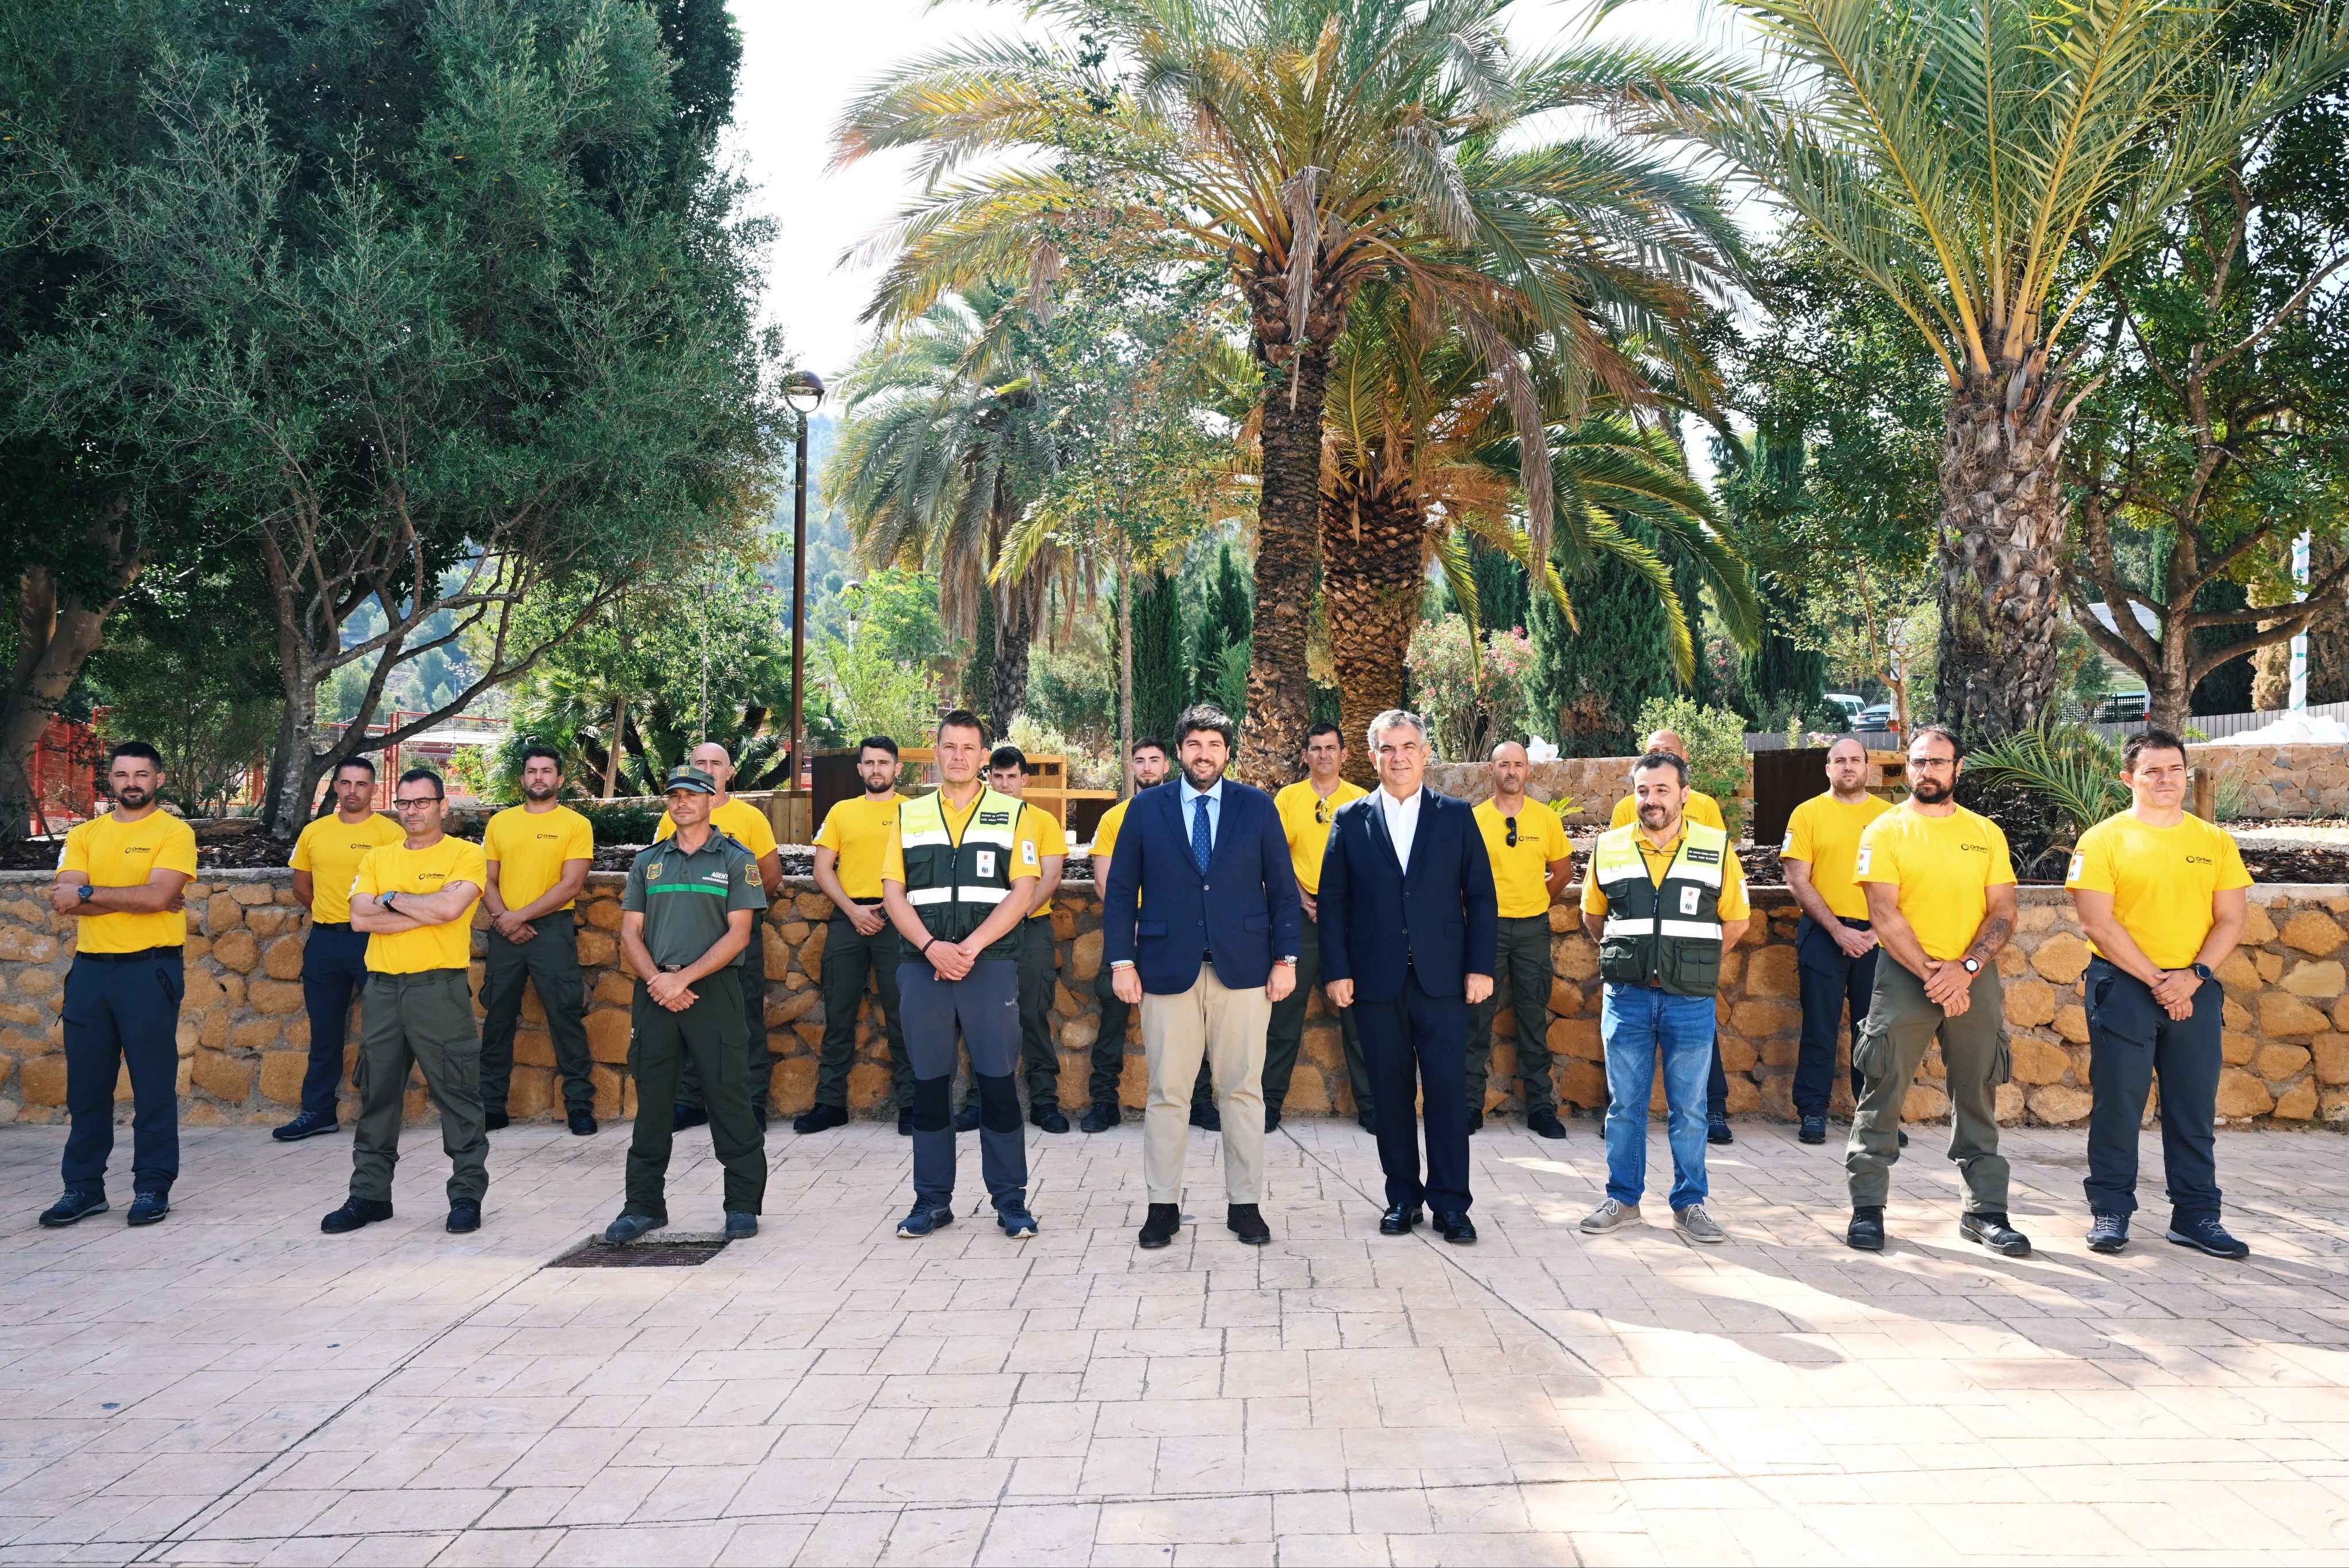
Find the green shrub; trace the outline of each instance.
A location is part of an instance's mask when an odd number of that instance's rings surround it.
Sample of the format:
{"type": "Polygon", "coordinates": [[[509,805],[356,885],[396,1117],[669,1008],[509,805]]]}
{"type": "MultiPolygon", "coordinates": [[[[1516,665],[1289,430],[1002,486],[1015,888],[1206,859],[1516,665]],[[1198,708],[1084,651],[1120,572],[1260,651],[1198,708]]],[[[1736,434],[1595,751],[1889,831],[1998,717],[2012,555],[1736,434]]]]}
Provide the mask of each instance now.
{"type": "Polygon", "coordinates": [[[565,802],[587,819],[593,828],[595,843],[599,847],[621,844],[643,845],[652,842],[663,810],[657,805],[616,802],[607,804],[599,801],[572,800],[565,802]]]}
{"type": "Polygon", "coordinates": [[[2131,805],[2132,794],[2122,778],[2122,744],[2075,722],[2054,720],[1992,743],[1967,758],[1965,803],[1996,820],[2007,835],[2018,874],[2028,878],[2036,869],[2053,876],[2058,856],[2067,856],[2085,830],[2131,805]]]}
{"type": "Polygon", "coordinates": [[[1685,696],[1651,698],[1641,708],[1637,721],[1640,738],[1662,728],[1678,731],[1688,747],[1692,785],[1718,799],[1733,843],[1743,834],[1747,805],[1737,797],[1746,785],[1748,763],[1744,745],[1744,717],[1730,708],[1702,707],[1685,696]]]}

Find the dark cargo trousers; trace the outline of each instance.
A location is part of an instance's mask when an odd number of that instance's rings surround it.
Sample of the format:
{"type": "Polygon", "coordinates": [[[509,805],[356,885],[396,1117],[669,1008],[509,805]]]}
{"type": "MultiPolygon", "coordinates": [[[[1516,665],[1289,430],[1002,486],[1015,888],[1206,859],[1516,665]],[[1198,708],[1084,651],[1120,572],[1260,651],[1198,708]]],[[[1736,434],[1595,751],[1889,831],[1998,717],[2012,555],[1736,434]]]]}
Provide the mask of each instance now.
{"type": "Polygon", "coordinates": [[[481,1203],[487,1188],[485,1119],[480,1092],[481,1054],[467,971],[447,969],[404,975],[371,974],[363,999],[360,1050],[353,1076],[360,1105],[354,1130],[352,1198],[389,1202],[411,1066],[420,1068],[431,1100],[440,1113],[443,1148],[452,1165],[446,1190],[449,1202],[481,1203]]]}
{"type": "Polygon", "coordinates": [[[1940,1045],[1952,1114],[1949,1158],[1959,1166],[1967,1190],[1967,1213],[2003,1213],[2008,1210],[2009,1164],[1999,1152],[1994,1089],[2011,1075],[2011,1057],[2003,1018],[2002,985],[1994,964],[1974,976],[1966,1012],[1951,1017],[1927,997],[1922,980],[1895,959],[1877,965],[1875,988],[1865,1024],[1854,1040],[1854,1067],[1864,1075],[1866,1088],[1857,1107],[1845,1158],[1853,1207],[1883,1206],[1889,1198],[1890,1170],[1899,1158],[1898,1137],[1903,1103],[1920,1066],[1937,1038],[1940,1045]]]}
{"type": "Polygon", "coordinates": [[[926,1207],[950,1207],[955,1185],[956,1152],[951,1105],[952,1084],[957,1063],[957,1036],[968,1049],[980,1109],[981,1174],[997,1208],[1025,1205],[1027,1180],[1025,1140],[1015,1076],[1019,1057],[1019,963],[1013,958],[980,957],[962,981],[945,981],[926,961],[909,958],[898,969],[899,992],[916,1079],[913,1107],[913,1179],[916,1201],[926,1207]]]}
{"type": "Polygon", "coordinates": [[[914,1077],[905,1042],[897,983],[903,940],[885,920],[879,933],[868,937],[859,932],[846,915],[835,910],[827,925],[820,985],[826,1016],[812,1103],[844,1109],[847,1104],[847,1086],[854,1057],[856,1021],[870,975],[876,980],[895,1098],[900,1109],[911,1108],[914,1077]]]}
{"type": "Polygon", "coordinates": [[[348,1014],[354,998],[363,994],[368,974],[364,962],[369,936],[356,931],[347,923],[314,923],[305,942],[301,980],[310,1035],[301,1102],[304,1112],[335,1113],[344,1073],[348,1014]]]}
{"type": "Polygon", "coordinates": [[[485,1111],[502,1113],[506,1109],[514,1060],[514,1043],[525,981],[537,991],[562,1079],[566,1111],[592,1111],[595,1099],[590,1047],[584,1026],[585,998],[573,912],[557,910],[533,922],[537,935],[529,943],[512,944],[492,926],[489,933],[482,988],[481,1098],[485,1111]]]}
{"type": "Polygon", "coordinates": [[[1493,1025],[1504,989],[1507,992],[1517,1026],[1517,1070],[1526,1117],[1555,1112],[1556,1100],[1551,1056],[1546,1041],[1549,1019],[1547,1006],[1553,975],[1550,922],[1546,914],[1498,919],[1495,986],[1491,995],[1473,1008],[1465,1066],[1467,1110],[1473,1119],[1485,1110],[1493,1041],[1493,1025]]]}
{"type": "MultiPolygon", "coordinates": [[[[1265,1112],[1268,1118],[1280,1113],[1292,1080],[1310,998],[1320,985],[1318,923],[1310,917],[1301,920],[1295,986],[1287,997],[1273,1005],[1268,1026],[1262,1084],[1265,1112]]],[[[1325,995],[1323,1006],[1335,1011],[1340,1028],[1345,1062],[1351,1081],[1358,1115],[1372,1115],[1373,1097],[1361,1051],[1357,1024],[1351,1008],[1334,1009],[1325,995]]]]}
{"type": "Polygon", "coordinates": [[[763,1140],[750,1109],[740,1045],[742,1027],[742,989],[727,970],[695,984],[696,1002],[682,1012],[673,1012],[653,1001],[640,979],[632,998],[629,1066],[636,1086],[637,1107],[626,1163],[625,1212],[667,1223],[665,1187],[675,1137],[670,1108],[677,1097],[678,1077],[686,1061],[698,1065],[715,1152],[724,1170],[723,1207],[728,1212],[761,1213],[768,1171],[763,1140]]]}
{"type": "MultiPolygon", "coordinates": [[[[761,929],[761,915],[754,918],[749,950],[743,961],[730,969],[739,987],[741,1025],[737,1037],[741,1048],[749,1103],[760,1116],[769,1111],[774,1057],[768,1040],[764,1018],[766,985],[761,929]]],[[[704,1109],[706,1098],[697,1060],[689,1053],[683,1061],[674,1099],[677,1106],[704,1109]]],[[[706,985],[722,984],[721,976],[710,976],[706,985]]]]}
{"type": "Polygon", "coordinates": [[[2157,1075],[2160,1085],[2159,1119],[2172,1227],[2222,1209],[2214,1153],[2215,1095],[2222,1067],[2223,988],[2215,978],[2200,985],[2189,1019],[2172,1020],[2144,983],[2099,957],[2092,959],[2085,975],[2093,1103],[2089,1121],[2085,1194],[2091,1212],[2129,1215],[2136,1212],[2139,1132],[2145,1107],[2157,1075]]]}
{"type": "Polygon", "coordinates": [[[1019,1003],[1021,1060],[1027,1082],[1030,1115],[1059,1109],[1059,1059],[1050,1021],[1057,984],[1056,951],[1051,918],[1024,918],[1019,925],[1019,1003]]]}
{"type": "MultiPolygon", "coordinates": [[[[1806,914],[1798,922],[1796,948],[1802,1022],[1797,1063],[1792,1084],[1792,1102],[1797,1116],[1826,1115],[1829,1106],[1837,1044],[1845,1010],[1848,1005],[1855,1052],[1849,1076],[1855,1106],[1865,1092],[1865,1081],[1857,1061],[1857,1043],[1869,1011],[1880,949],[1872,949],[1857,959],[1847,955],[1832,936],[1806,914]]],[[[1842,922],[1859,930],[1868,929],[1868,922],[1842,922]]]]}
{"type": "MultiPolygon", "coordinates": [[[[1093,1103],[1120,1103],[1129,1021],[1134,1009],[1114,995],[1112,967],[1104,959],[1094,981],[1094,994],[1100,1008],[1099,1026],[1091,1051],[1090,1091],[1093,1103]]],[[[1191,1111],[1194,1117],[1216,1105],[1208,1064],[1203,1059],[1194,1088],[1191,1111]]],[[[1303,963],[1300,959],[1299,990],[1305,988],[1303,963]]],[[[1288,1063],[1293,1069],[1296,1050],[1292,1046],[1288,1063]]],[[[1352,1042],[1351,1019],[1348,1021],[1348,1040],[1352,1042]]],[[[1276,1106],[1267,1098],[1268,1112],[1276,1106]]]]}
{"type": "Polygon", "coordinates": [[[78,954],[68,971],[62,1002],[69,1130],[62,1158],[63,1186],[68,1191],[103,1197],[107,1167],[114,1143],[114,1095],[119,1073],[127,1068],[134,1095],[132,1179],[135,1192],[170,1192],[179,1171],[177,1020],[185,985],[182,949],[171,945],[132,954],[78,954]]]}

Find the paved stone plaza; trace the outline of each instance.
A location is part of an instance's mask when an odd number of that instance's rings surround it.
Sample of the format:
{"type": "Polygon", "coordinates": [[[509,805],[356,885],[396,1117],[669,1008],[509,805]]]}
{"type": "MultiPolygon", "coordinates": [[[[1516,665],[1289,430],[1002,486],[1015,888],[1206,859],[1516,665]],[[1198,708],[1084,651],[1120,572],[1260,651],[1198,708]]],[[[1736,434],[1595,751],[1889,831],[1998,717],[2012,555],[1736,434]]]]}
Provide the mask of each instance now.
{"type": "MultiPolygon", "coordinates": [[[[1375,1150],[1350,1122],[1294,1123],[1268,1141],[1274,1245],[1245,1249],[1224,1230],[1214,1138],[1194,1134],[1189,1209],[1203,1222],[1164,1253],[1140,1253],[1140,1130],[1030,1139],[1040,1238],[1014,1244],[979,1216],[919,1244],[891,1234],[906,1196],[906,1144],[875,1123],[805,1140],[777,1130],[764,1234],[696,1269],[540,1271],[616,1212],[626,1128],[584,1141],[540,1126],[494,1134],[485,1228],[462,1239],[441,1232],[443,1162],[432,1130],[410,1128],[394,1221],[338,1240],[316,1230],[347,1181],[347,1138],[283,1147],[248,1128],[191,1131],[173,1217],[135,1233],[115,1212],[57,1233],[32,1222],[54,1194],[61,1128],[0,1129],[0,1558],[9,1562],[1346,1563],[2052,1560],[2349,1561],[2349,1142],[2329,1133],[2221,1134],[2230,1220],[2255,1256],[2230,1265],[2161,1243],[2158,1140],[2147,1136],[2150,1235],[2114,1260],[2084,1251],[2079,1132],[2009,1130],[2019,1222],[2041,1251],[2008,1264],[1958,1241],[1953,1173],[1927,1127],[1896,1176],[1892,1248],[1877,1259],[1843,1249],[1839,1145],[1806,1150],[1776,1125],[1745,1124],[1711,1167],[1729,1247],[1694,1249],[1661,1226],[1593,1242],[1572,1229],[1599,1192],[1596,1124],[1583,1119],[1562,1145],[1497,1125],[1475,1139],[1480,1245],[1379,1237],[1375,1150]]],[[[717,1171],[701,1131],[684,1136],[671,1209],[682,1228],[715,1225],[717,1171]]]]}

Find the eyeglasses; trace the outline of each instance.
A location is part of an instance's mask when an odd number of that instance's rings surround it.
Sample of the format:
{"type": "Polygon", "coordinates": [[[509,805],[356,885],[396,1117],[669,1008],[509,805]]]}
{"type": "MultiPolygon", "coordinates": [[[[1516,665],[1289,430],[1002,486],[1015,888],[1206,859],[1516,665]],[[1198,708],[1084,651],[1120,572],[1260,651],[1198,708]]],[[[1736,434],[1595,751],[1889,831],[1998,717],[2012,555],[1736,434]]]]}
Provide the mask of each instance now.
{"type": "Polygon", "coordinates": [[[1505,842],[1506,847],[1514,848],[1518,845],[1519,841],[1517,818],[1513,815],[1504,820],[1506,830],[1505,842]]]}
{"type": "Polygon", "coordinates": [[[395,809],[402,810],[419,808],[429,805],[437,804],[443,797],[437,795],[430,797],[396,799],[394,802],[395,809]]]}

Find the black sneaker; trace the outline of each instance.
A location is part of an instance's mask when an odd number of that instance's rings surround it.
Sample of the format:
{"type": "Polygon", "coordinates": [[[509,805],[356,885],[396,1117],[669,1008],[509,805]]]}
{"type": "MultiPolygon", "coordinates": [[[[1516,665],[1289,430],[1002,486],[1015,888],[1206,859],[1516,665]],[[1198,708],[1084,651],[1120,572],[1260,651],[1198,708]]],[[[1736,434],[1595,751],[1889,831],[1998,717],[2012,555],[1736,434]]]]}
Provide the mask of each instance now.
{"type": "Polygon", "coordinates": [[[1847,1244],[1853,1249],[1879,1253],[1884,1249],[1886,1237],[1883,1206],[1878,1205],[1855,1207],[1847,1230],[1847,1244]]]}
{"type": "Polygon", "coordinates": [[[1040,1108],[1031,1107],[1029,1115],[1030,1123],[1049,1134],[1066,1134],[1070,1130],[1070,1124],[1066,1117],[1054,1105],[1040,1108]]]}
{"type": "Polygon", "coordinates": [[[1826,1118],[1821,1114],[1805,1114],[1800,1118],[1799,1142],[1807,1145],[1822,1145],[1826,1140],[1826,1118]]]}
{"type": "Polygon", "coordinates": [[[1729,1145],[1734,1142],[1733,1133],[1724,1114],[1708,1114],[1707,1142],[1713,1145],[1729,1145]]]}
{"type": "Polygon", "coordinates": [[[598,1122],[590,1111],[582,1109],[570,1110],[567,1114],[568,1131],[574,1136],[594,1136],[598,1130],[598,1122]]]}
{"type": "Polygon", "coordinates": [[[2093,1212],[2091,1224],[2086,1233],[2086,1244],[2091,1252],[2107,1254],[2119,1253],[2128,1241],[2128,1216],[2116,1213],[2093,1212]]]}
{"type": "Polygon", "coordinates": [[[69,1190],[54,1204],[40,1214],[38,1223],[45,1228],[62,1228],[91,1215],[107,1212],[110,1206],[102,1193],[78,1192],[69,1190]]]}
{"type": "MultiPolygon", "coordinates": [[[[793,1119],[792,1128],[795,1133],[807,1135],[844,1126],[848,1119],[844,1107],[818,1103],[793,1119]]],[[[901,1111],[899,1119],[905,1124],[904,1130],[910,1131],[910,1111],[901,1111]]]]}
{"type": "Polygon", "coordinates": [[[910,1109],[901,1109],[897,1116],[896,1130],[899,1137],[911,1137],[914,1131],[913,1114],[910,1109]]]}
{"type": "Polygon", "coordinates": [[[1961,1214],[1960,1228],[1961,1235],[2002,1256],[2018,1257],[2028,1255],[2032,1248],[2028,1238],[2012,1227],[2007,1213],[2000,1212],[1961,1214]]]}
{"type": "Polygon", "coordinates": [[[997,1221],[1008,1237],[1013,1240],[1031,1240],[1038,1233],[1038,1223],[1032,1213],[1024,1204],[1008,1202],[998,1206],[997,1221]]]}
{"type": "Polygon", "coordinates": [[[1177,1204],[1154,1202],[1149,1205],[1145,1221],[1139,1233],[1138,1243],[1142,1248],[1154,1250],[1167,1247],[1174,1238],[1180,1228],[1180,1210],[1177,1204]]]}
{"type": "Polygon", "coordinates": [[[895,1233],[899,1238],[918,1239],[953,1223],[954,1216],[951,1208],[947,1206],[928,1207],[918,1203],[898,1222],[895,1233]]]}
{"type": "Polygon", "coordinates": [[[632,1243],[666,1225],[665,1219],[624,1211],[604,1232],[603,1240],[608,1243],[622,1244],[632,1243]]]}
{"type": "Polygon", "coordinates": [[[170,1212],[169,1192],[162,1190],[137,1192],[127,1212],[127,1223],[134,1228],[157,1223],[170,1212]]]}
{"type": "Polygon", "coordinates": [[[673,1106],[672,1119],[672,1131],[681,1131],[707,1124],[709,1118],[705,1107],[679,1103],[673,1106]]]}
{"type": "Polygon", "coordinates": [[[1112,1099],[1097,1099],[1080,1125],[1082,1131],[1090,1134],[1106,1131],[1121,1125],[1123,1120],[1123,1110],[1120,1102],[1112,1099]]]}
{"type": "Polygon", "coordinates": [[[274,1140],[289,1142],[333,1133],[340,1130],[337,1113],[332,1109],[322,1111],[303,1110],[292,1120],[273,1130],[272,1136],[274,1140]]]}
{"type": "Polygon", "coordinates": [[[1194,1104],[1190,1114],[1189,1123],[1192,1127],[1206,1130],[1221,1132],[1221,1123],[1219,1111],[1213,1104],[1194,1104]]]}
{"type": "Polygon", "coordinates": [[[2247,1244],[2233,1237],[2225,1230],[2217,1214],[2211,1213],[2185,1218],[2174,1217],[2165,1237],[2171,1243],[2194,1248],[2212,1256],[2231,1260],[2240,1260],[2249,1256],[2251,1250],[2247,1244]]]}
{"type": "Polygon", "coordinates": [[[1568,1130],[1553,1109],[1545,1109],[1529,1114],[1526,1119],[1527,1130],[1545,1139],[1562,1140],[1568,1136],[1568,1130]]]}
{"type": "Polygon", "coordinates": [[[504,1130],[511,1124],[509,1114],[504,1109],[491,1109],[484,1112],[485,1130],[491,1131],[504,1130]]]}
{"type": "Polygon", "coordinates": [[[957,1114],[952,1124],[953,1130],[957,1133],[965,1133],[979,1130],[981,1123],[981,1108],[978,1099],[975,1095],[967,1100],[961,1111],[957,1114]]]}
{"type": "Polygon", "coordinates": [[[724,1212],[724,1234],[730,1242],[748,1239],[756,1235],[760,1229],[759,1216],[746,1212],[730,1210],[724,1212]]]}
{"type": "Polygon", "coordinates": [[[347,1233],[369,1223],[391,1219],[394,1215],[393,1206],[389,1201],[363,1200],[352,1196],[338,1209],[324,1216],[319,1225],[322,1233],[331,1234],[347,1233]]]}
{"type": "Polygon", "coordinates": [[[481,1225],[481,1206],[477,1202],[453,1201],[450,1206],[445,1226],[446,1231],[450,1233],[468,1233],[478,1231],[481,1225]]]}

